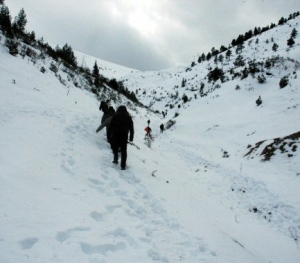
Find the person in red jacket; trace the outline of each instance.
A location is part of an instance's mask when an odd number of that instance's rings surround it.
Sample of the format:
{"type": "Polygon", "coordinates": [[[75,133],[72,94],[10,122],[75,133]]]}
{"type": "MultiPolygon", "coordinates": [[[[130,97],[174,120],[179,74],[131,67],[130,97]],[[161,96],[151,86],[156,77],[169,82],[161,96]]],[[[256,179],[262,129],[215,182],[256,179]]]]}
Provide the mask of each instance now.
{"type": "Polygon", "coordinates": [[[114,156],[113,163],[118,163],[118,150],[120,147],[121,153],[121,169],[124,170],[126,169],[127,153],[127,149],[128,135],[129,133],[129,141],[131,142],[133,141],[134,133],[134,127],[132,119],[127,110],[125,106],[120,106],[117,110],[115,114],[113,116],[110,123],[109,130],[111,134],[111,138],[113,151],[114,156]]]}

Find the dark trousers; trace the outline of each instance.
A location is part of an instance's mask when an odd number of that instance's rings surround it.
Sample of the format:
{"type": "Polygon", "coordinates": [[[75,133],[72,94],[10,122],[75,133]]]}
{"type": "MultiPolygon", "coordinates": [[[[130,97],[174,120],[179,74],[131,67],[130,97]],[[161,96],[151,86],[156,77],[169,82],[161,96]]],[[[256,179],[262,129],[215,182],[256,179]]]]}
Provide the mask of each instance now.
{"type": "Polygon", "coordinates": [[[118,160],[118,150],[120,147],[121,153],[121,167],[124,168],[126,167],[127,153],[127,136],[125,137],[126,136],[122,137],[113,138],[112,143],[113,152],[114,156],[114,162],[117,162],[118,160]]]}

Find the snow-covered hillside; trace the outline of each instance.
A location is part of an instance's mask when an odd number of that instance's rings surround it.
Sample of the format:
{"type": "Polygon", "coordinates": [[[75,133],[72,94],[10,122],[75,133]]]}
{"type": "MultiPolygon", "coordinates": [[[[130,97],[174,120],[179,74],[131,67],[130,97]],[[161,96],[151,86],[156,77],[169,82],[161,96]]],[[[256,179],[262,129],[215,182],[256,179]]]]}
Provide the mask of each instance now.
{"type": "MultiPolygon", "coordinates": [[[[204,62],[187,70],[185,66],[154,72],[132,72],[110,65],[110,69],[133,91],[138,90],[139,99],[159,112],[168,110],[165,118],[137,106],[123,98],[112,104],[115,108],[121,103],[126,105],[134,120],[135,130],[134,145],[128,145],[128,169],[122,172],[119,166],[112,163],[112,154],[103,131],[95,133],[102,116],[96,96],[84,89],[76,88],[66,72],[39,71],[41,67],[48,69],[51,64],[50,59],[34,62],[28,57],[10,56],[1,38],[0,55],[0,182],[0,258],[3,263],[28,262],[61,262],[96,263],[127,262],[248,263],[298,263],[300,256],[300,166],[299,143],[300,89],[298,64],[300,59],[299,36],[294,47],[287,49],[286,40],[294,27],[299,31],[299,18],[260,35],[258,44],[246,43],[243,54],[246,61],[253,59],[260,61],[273,55],[271,44],[265,41],[272,38],[280,46],[276,54],[281,57],[272,68],[264,71],[266,82],[261,84],[250,75],[242,81],[240,77],[233,78],[230,70],[237,55],[233,53],[230,61],[222,64],[227,82],[207,82],[208,67],[215,68],[214,62],[204,62]],[[144,128],[148,120],[155,136],[150,148],[144,144],[144,128]],[[159,133],[159,124],[166,123],[171,119],[177,122],[163,133],[159,133]],[[286,75],[288,79],[288,85],[281,89],[278,83],[286,75]],[[265,148],[269,150],[268,160],[264,160],[267,155],[260,155],[265,148]],[[263,103],[257,106],[256,100],[260,95],[263,103]],[[205,85],[202,96],[200,92],[201,81],[205,85]],[[185,93],[189,100],[184,104],[182,98],[185,93]],[[185,87],[181,87],[182,78],[187,79],[185,87]]],[[[94,64],[95,58],[89,58],[90,63],[94,64]]],[[[239,73],[242,69],[236,68],[234,72],[239,73]]]]}
{"type": "Polygon", "coordinates": [[[299,37],[299,32],[296,38],[296,43],[291,47],[287,46],[287,41],[290,37],[293,29],[300,31],[300,17],[290,20],[284,25],[278,26],[263,33],[244,42],[240,52],[238,45],[230,49],[231,53],[230,57],[226,57],[226,51],[214,56],[208,61],[196,62],[194,66],[188,65],[180,66],[156,72],[132,72],[131,74],[123,76],[121,79],[128,88],[137,93],[139,100],[154,110],[171,112],[172,118],[175,113],[179,113],[190,104],[197,103],[202,103],[201,97],[206,96],[215,97],[218,93],[213,91],[220,88],[233,90],[238,86],[243,90],[260,90],[264,87],[272,87],[274,82],[274,88],[278,88],[280,79],[285,76],[293,79],[297,77],[294,73],[298,71],[300,66],[299,62],[300,58],[299,37]],[[224,83],[220,80],[214,81],[209,81],[207,75],[215,68],[220,68],[224,73],[224,83]],[[260,75],[266,76],[266,84],[260,86],[256,78],[260,75]],[[190,103],[183,103],[182,97],[186,95],[190,103]],[[243,62],[242,65],[235,65],[239,56],[243,62]],[[273,49],[275,43],[278,46],[275,52],[273,49]],[[255,72],[252,77],[253,70],[255,72]]]}
{"type": "Polygon", "coordinates": [[[75,55],[77,59],[77,61],[81,66],[86,67],[93,68],[96,62],[99,68],[100,74],[106,77],[107,78],[111,79],[113,78],[118,79],[122,77],[135,72],[140,72],[137,70],[129,68],[109,62],[100,59],[81,52],[75,51],[75,55]]]}

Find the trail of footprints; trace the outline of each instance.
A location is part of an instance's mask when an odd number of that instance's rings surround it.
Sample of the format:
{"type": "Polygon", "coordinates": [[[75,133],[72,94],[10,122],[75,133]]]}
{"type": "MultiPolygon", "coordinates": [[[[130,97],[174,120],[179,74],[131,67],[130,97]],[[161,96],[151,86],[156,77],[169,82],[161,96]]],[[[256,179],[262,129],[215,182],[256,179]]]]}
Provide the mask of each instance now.
{"type": "MultiPolygon", "coordinates": [[[[95,178],[88,178],[87,183],[90,188],[99,192],[99,198],[104,197],[113,198],[111,202],[99,211],[99,208],[92,211],[86,216],[95,223],[90,226],[78,226],[58,232],[54,235],[55,240],[63,246],[67,246],[71,243],[77,243],[81,251],[86,255],[98,256],[101,263],[106,262],[105,258],[110,252],[115,253],[128,248],[137,249],[147,248],[147,257],[154,261],[161,262],[172,262],[186,258],[190,258],[204,260],[209,253],[212,257],[217,255],[214,251],[210,251],[207,244],[200,238],[187,236],[181,229],[181,226],[173,219],[169,218],[160,201],[153,197],[134,175],[128,171],[123,172],[121,176],[118,170],[108,166],[101,172],[101,177],[95,178]],[[94,235],[99,235],[101,240],[106,240],[106,242],[100,244],[89,241],[94,235]],[[130,235],[131,231],[134,231],[134,236],[130,235]]],[[[68,126],[64,132],[68,133],[67,140],[69,147],[61,151],[62,161],[61,168],[71,175],[75,175],[73,171],[76,162],[72,156],[73,151],[74,137],[78,131],[79,126],[68,126]]],[[[18,242],[21,250],[30,250],[41,240],[36,237],[29,237],[18,242]]]]}
{"type": "MultiPolygon", "coordinates": [[[[146,250],[148,251],[146,257],[158,262],[172,262],[176,259],[190,258],[202,260],[206,259],[208,254],[214,257],[217,253],[209,250],[208,245],[200,238],[187,236],[181,229],[182,227],[173,219],[169,218],[161,203],[147,191],[142,184],[137,184],[135,176],[127,171],[121,175],[114,168],[106,168],[108,173],[103,172],[102,178],[91,178],[87,179],[87,184],[93,189],[99,192],[99,197],[107,196],[113,199],[110,203],[101,209],[95,209],[85,216],[89,218],[95,223],[87,226],[78,226],[58,232],[54,235],[55,240],[67,249],[70,243],[74,244],[78,243],[78,249],[88,257],[91,256],[99,258],[100,262],[108,262],[106,259],[110,253],[117,253],[128,248],[135,250],[139,253],[146,250]],[[105,243],[100,242],[90,241],[95,235],[100,237],[99,240],[105,240],[105,243]],[[125,191],[126,187],[130,187],[134,191],[125,191]],[[133,230],[134,236],[130,234],[133,230]]],[[[19,241],[19,245],[22,250],[30,249],[41,240],[35,237],[32,237],[19,241]]]]}

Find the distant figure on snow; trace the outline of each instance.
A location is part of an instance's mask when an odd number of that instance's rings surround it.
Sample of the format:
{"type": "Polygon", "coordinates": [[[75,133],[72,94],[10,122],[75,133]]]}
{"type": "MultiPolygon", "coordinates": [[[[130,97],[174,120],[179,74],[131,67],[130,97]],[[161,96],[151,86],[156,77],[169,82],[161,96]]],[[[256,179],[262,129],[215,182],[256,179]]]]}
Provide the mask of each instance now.
{"type": "Polygon", "coordinates": [[[145,133],[145,138],[150,137],[151,139],[151,134],[152,130],[149,125],[146,127],[145,126],[146,135],[145,133]]]}
{"type": "Polygon", "coordinates": [[[160,126],[160,130],[162,134],[164,130],[164,125],[163,122],[160,126]]]}
{"type": "Polygon", "coordinates": [[[111,138],[112,142],[112,146],[114,155],[113,163],[118,163],[118,150],[120,147],[121,151],[121,170],[126,170],[127,152],[128,133],[130,134],[129,139],[130,143],[131,142],[133,141],[134,133],[134,127],[132,119],[127,110],[125,106],[120,106],[117,110],[115,114],[113,116],[110,123],[109,130],[112,136],[111,138]]]}

